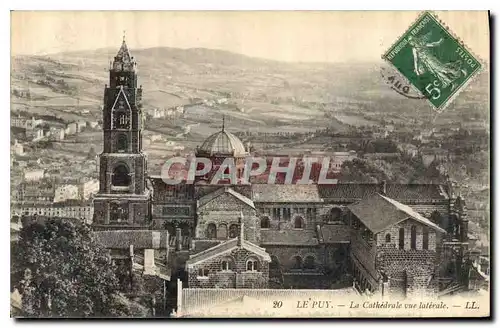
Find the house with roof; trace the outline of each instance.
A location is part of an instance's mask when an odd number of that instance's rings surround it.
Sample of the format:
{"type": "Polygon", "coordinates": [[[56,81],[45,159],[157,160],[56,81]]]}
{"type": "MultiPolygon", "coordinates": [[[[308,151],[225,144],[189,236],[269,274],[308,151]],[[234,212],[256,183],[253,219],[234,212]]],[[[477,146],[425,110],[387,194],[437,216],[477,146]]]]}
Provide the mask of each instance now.
{"type": "Polygon", "coordinates": [[[432,293],[438,288],[435,276],[438,259],[436,249],[446,231],[408,206],[381,194],[377,193],[369,197],[348,206],[347,224],[351,227],[351,248],[352,270],[361,290],[368,290],[372,292],[381,289],[382,293],[406,295],[413,293],[432,293]]]}

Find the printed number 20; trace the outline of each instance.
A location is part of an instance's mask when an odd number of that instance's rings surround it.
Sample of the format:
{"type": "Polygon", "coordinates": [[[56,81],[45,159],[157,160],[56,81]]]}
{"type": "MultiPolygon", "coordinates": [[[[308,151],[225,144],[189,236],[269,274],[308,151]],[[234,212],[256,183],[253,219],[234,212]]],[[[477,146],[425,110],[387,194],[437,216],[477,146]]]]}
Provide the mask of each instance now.
{"type": "Polygon", "coordinates": [[[439,88],[438,89],[439,83],[437,80],[434,80],[433,83],[429,83],[426,87],[425,89],[430,96],[435,100],[440,98],[441,94],[441,92],[439,88]]]}
{"type": "Polygon", "coordinates": [[[282,306],[282,301],[273,301],[273,308],[281,308],[282,306]]]}

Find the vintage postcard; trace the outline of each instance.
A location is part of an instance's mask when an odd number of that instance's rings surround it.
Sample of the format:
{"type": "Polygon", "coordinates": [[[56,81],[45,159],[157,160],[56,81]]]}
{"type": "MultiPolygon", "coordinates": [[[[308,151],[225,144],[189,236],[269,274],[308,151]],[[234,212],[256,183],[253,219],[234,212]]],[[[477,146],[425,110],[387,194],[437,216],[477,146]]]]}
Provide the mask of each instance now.
{"type": "Polygon", "coordinates": [[[357,318],[490,317],[490,17],[487,11],[266,11],[12,11],[11,16],[11,105],[10,109],[11,221],[11,317],[18,318],[332,318],[357,318]]]}

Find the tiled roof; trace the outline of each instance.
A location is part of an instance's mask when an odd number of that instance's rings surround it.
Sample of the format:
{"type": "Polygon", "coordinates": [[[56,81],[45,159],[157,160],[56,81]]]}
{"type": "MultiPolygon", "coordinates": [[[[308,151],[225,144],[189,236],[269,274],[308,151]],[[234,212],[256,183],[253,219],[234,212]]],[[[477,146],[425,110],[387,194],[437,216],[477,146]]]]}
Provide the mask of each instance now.
{"type": "Polygon", "coordinates": [[[320,231],[323,241],[323,243],[327,244],[331,243],[350,242],[350,230],[349,226],[341,224],[326,224],[322,226],[320,231]]]}
{"type": "Polygon", "coordinates": [[[254,202],[322,202],[322,198],[319,194],[317,185],[303,185],[265,184],[252,184],[253,198],[254,202]]]}
{"type": "MultiPolygon", "coordinates": [[[[386,195],[391,198],[399,200],[442,200],[448,198],[445,187],[437,184],[386,184],[386,195]]],[[[319,195],[325,199],[363,199],[376,193],[380,192],[380,184],[346,183],[340,183],[333,185],[318,185],[319,195]]]]}
{"type": "Polygon", "coordinates": [[[129,249],[130,245],[134,245],[134,249],[163,249],[167,248],[167,233],[158,231],[148,230],[116,230],[112,231],[93,231],[94,239],[104,247],[110,249],[129,249]]]}
{"type": "Polygon", "coordinates": [[[192,255],[186,262],[186,266],[192,265],[203,262],[210,259],[224,254],[229,252],[238,247],[241,247],[259,256],[264,260],[270,262],[271,260],[270,256],[265,250],[265,249],[243,239],[241,246],[238,246],[238,238],[233,238],[221,244],[215,246],[199,253],[192,255]]]}
{"type": "Polygon", "coordinates": [[[195,246],[193,251],[192,249],[192,254],[194,254],[199,253],[217,245],[221,243],[221,241],[219,240],[194,240],[195,246]]]}
{"type": "MultiPolygon", "coordinates": [[[[288,304],[292,307],[296,307],[297,301],[301,301],[310,299],[319,300],[330,301],[334,302],[340,298],[349,297],[355,297],[358,295],[354,288],[350,287],[341,289],[310,290],[306,289],[223,289],[187,288],[182,290],[182,311],[181,316],[192,316],[203,315],[206,311],[215,310],[214,315],[227,315],[232,311],[236,311],[234,315],[242,315],[241,311],[245,311],[247,315],[252,315],[255,317],[266,314],[261,311],[266,311],[271,308],[270,304],[277,300],[283,301],[283,304],[288,304]]],[[[278,309],[275,311],[281,311],[284,309],[278,309]]]]}
{"type": "Polygon", "coordinates": [[[231,188],[221,188],[213,192],[202,197],[198,200],[198,206],[202,206],[206,204],[224,193],[228,193],[235,197],[249,206],[255,209],[255,206],[253,201],[245,196],[242,195],[238,193],[231,188]]]}
{"type": "Polygon", "coordinates": [[[315,231],[305,230],[261,230],[261,245],[278,245],[311,246],[318,245],[318,239],[315,231]]]}
{"type": "Polygon", "coordinates": [[[353,204],[347,206],[353,214],[357,216],[365,225],[369,229],[374,233],[377,233],[391,226],[407,219],[411,218],[436,230],[444,233],[445,231],[418,213],[408,206],[400,203],[395,200],[377,193],[373,195],[353,204]]]}

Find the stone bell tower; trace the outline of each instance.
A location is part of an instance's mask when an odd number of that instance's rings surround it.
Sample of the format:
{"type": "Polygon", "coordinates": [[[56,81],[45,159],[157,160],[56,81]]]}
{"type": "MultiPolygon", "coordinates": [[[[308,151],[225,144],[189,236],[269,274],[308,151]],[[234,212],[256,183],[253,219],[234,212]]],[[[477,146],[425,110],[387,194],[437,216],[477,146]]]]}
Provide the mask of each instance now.
{"type": "Polygon", "coordinates": [[[149,208],[149,191],[146,187],[146,181],[145,177],[147,164],[146,157],[142,150],[142,143],[143,117],[141,108],[142,86],[137,88],[137,65],[133,57],[131,56],[124,38],[122,44],[109,69],[109,85],[105,85],[103,113],[103,151],[99,156],[99,169],[100,189],[94,200],[94,216],[93,225],[95,230],[136,229],[146,229],[150,227],[149,208]]]}

